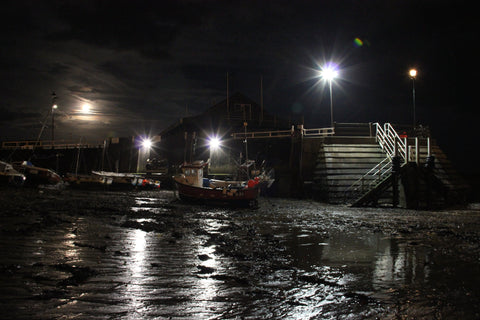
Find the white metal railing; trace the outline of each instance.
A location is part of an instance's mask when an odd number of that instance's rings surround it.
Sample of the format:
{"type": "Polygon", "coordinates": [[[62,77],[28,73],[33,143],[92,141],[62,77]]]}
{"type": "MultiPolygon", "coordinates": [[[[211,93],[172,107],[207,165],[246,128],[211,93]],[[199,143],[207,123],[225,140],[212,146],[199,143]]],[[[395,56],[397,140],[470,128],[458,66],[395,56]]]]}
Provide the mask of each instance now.
{"type": "MultiPolygon", "coordinates": [[[[397,156],[405,163],[411,162],[413,161],[418,164],[420,160],[419,158],[422,148],[419,142],[419,137],[414,137],[414,145],[410,145],[407,137],[400,137],[390,123],[385,123],[383,126],[378,123],[374,123],[376,130],[376,140],[386,155],[386,158],[383,160],[357,180],[345,191],[345,197],[353,193],[367,192],[375,186],[393,171],[391,164],[393,158],[397,156]]],[[[430,138],[426,137],[426,147],[425,145],[427,157],[430,157],[431,153],[431,145],[430,138]]]]}
{"type": "Polygon", "coordinates": [[[378,123],[375,123],[376,129],[376,140],[387,155],[391,159],[396,156],[400,156],[404,163],[408,162],[407,154],[408,155],[406,138],[401,139],[393,127],[390,123],[385,123],[383,127],[378,123]]]}
{"type": "Polygon", "coordinates": [[[352,184],[352,185],[345,190],[345,198],[350,194],[358,194],[363,193],[371,189],[379,182],[385,178],[392,171],[391,162],[390,158],[387,157],[380,162],[352,184]]]}
{"type": "Polygon", "coordinates": [[[406,137],[403,141],[390,123],[385,123],[383,127],[378,123],[375,123],[376,131],[376,140],[382,149],[386,154],[386,158],[381,161],[345,190],[345,199],[350,194],[364,193],[370,190],[374,187],[388,175],[392,172],[392,168],[391,164],[393,157],[400,156],[406,164],[408,156],[406,137]]]}

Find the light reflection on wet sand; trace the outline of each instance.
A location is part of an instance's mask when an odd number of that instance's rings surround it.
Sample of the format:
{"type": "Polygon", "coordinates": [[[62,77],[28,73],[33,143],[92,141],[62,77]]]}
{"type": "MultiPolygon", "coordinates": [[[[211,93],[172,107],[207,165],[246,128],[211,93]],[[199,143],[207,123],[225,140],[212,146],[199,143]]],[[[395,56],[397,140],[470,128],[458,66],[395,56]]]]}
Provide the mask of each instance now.
{"type": "Polygon", "coordinates": [[[20,189],[11,194],[17,203],[3,203],[0,243],[0,293],[2,310],[19,318],[152,319],[270,318],[307,319],[423,318],[430,319],[451,317],[476,318],[480,309],[473,302],[480,298],[478,267],[480,263],[479,256],[480,212],[441,212],[436,221],[434,212],[411,212],[403,210],[353,209],[305,201],[276,199],[261,202],[258,210],[238,210],[192,206],[172,201],[172,194],[167,191],[96,194],[65,191],[61,194],[23,194],[20,189]]]}

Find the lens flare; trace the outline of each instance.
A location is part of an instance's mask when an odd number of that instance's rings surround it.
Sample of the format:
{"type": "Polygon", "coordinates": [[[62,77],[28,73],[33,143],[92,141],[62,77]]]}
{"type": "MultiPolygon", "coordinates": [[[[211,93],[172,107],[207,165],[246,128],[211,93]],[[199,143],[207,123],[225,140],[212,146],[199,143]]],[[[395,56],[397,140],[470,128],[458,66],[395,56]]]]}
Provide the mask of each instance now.
{"type": "Polygon", "coordinates": [[[358,37],[354,39],[353,42],[356,47],[362,47],[363,45],[363,41],[359,38],[358,37]]]}

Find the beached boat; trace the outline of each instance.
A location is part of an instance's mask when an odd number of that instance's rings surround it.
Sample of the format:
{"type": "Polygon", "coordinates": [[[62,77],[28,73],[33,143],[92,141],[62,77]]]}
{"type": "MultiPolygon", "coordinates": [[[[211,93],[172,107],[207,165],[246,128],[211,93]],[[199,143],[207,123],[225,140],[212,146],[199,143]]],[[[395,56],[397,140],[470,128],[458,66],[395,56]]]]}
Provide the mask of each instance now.
{"type": "Polygon", "coordinates": [[[62,182],[62,178],[57,173],[52,170],[45,168],[34,166],[31,162],[27,161],[21,162],[13,162],[12,164],[13,168],[22,174],[26,176],[25,184],[30,185],[55,185],[62,182]]]}
{"type": "Polygon", "coordinates": [[[130,173],[121,173],[105,171],[92,171],[92,174],[105,179],[110,179],[111,181],[109,188],[113,190],[126,190],[133,189],[137,186],[140,185],[143,179],[141,175],[130,173]]]}
{"type": "Polygon", "coordinates": [[[238,206],[248,206],[252,207],[257,205],[257,199],[259,195],[258,180],[253,179],[242,181],[235,181],[212,179],[204,178],[203,173],[204,167],[208,164],[202,161],[198,161],[190,164],[181,165],[182,173],[178,174],[173,177],[180,199],[215,204],[220,204],[238,206]]]}
{"type": "Polygon", "coordinates": [[[142,189],[156,189],[160,188],[160,181],[131,174],[123,174],[108,172],[102,172],[96,171],[95,173],[89,174],[66,174],[63,179],[67,184],[68,187],[75,189],[98,190],[119,190],[142,189]]]}
{"type": "Polygon", "coordinates": [[[108,177],[94,174],[67,174],[63,178],[64,182],[66,182],[69,187],[77,189],[86,189],[90,190],[97,189],[107,189],[112,183],[113,179],[108,177]]]}
{"type": "Polygon", "coordinates": [[[121,173],[102,171],[92,171],[92,174],[104,179],[108,179],[109,183],[109,189],[114,190],[119,190],[142,189],[156,189],[160,188],[161,183],[158,179],[148,178],[142,175],[133,173],[121,173]]]}
{"type": "Polygon", "coordinates": [[[25,182],[26,178],[24,174],[21,173],[14,169],[12,165],[6,162],[0,161],[0,185],[22,186],[25,182]]]}

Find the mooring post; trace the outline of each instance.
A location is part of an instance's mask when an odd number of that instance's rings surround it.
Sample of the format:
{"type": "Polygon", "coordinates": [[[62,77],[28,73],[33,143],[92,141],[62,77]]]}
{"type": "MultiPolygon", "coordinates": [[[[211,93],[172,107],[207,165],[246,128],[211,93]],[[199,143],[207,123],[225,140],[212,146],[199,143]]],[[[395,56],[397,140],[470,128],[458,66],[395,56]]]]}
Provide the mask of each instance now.
{"type": "Polygon", "coordinates": [[[429,154],[426,159],[425,167],[426,189],[427,204],[428,208],[431,208],[432,204],[432,195],[433,181],[433,177],[434,173],[433,172],[435,164],[435,157],[431,155],[430,156],[430,151],[429,154]]]}
{"type": "Polygon", "coordinates": [[[399,202],[399,190],[398,185],[400,170],[401,157],[395,155],[392,159],[392,179],[393,177],[392,188],[393,194],[392,199],[392,203],[393,207],[394,207],[398,206],[399,202]]]}
{"type": "Polygon", "coordinates": [[[418,137],[415,137],[415,161],[418,166],[419,163],[419,142],[418,137]]]}

